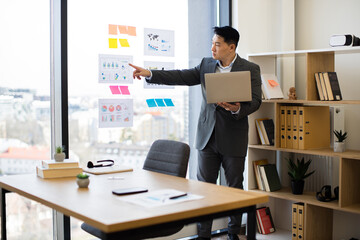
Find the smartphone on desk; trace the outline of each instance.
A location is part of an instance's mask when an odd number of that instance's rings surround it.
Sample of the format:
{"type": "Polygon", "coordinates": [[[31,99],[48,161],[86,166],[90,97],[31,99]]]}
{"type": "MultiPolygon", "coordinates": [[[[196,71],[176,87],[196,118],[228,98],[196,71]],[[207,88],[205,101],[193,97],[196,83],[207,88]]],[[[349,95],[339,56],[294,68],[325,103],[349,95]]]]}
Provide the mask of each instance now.
{"type": "Polygon", "coordinates": [[[139,193],[147,192],[148,190],[148,189],[141,187],[134,187],[130,188],[126,188],[116,189],[112,191],[113,194],[118,195],[125,195],[139,193]]]}

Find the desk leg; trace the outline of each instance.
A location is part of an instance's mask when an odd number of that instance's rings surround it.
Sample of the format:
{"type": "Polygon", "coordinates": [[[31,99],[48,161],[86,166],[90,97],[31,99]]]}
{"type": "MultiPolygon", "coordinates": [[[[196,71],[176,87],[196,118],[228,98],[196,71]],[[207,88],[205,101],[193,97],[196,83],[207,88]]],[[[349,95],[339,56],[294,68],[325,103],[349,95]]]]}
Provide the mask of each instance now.
{"type": "Polygon", "coordinates": [[[66,215],[64,215],[64,239],[66,240],[70,240],[71,238],[70,222],[70,217],[66,215]]]}
{"type": "Polygon", "coordinates": [[[249,207],[249,211],[246,213],[248,214],[247,219],[247,240],[256,240],[256,206],[254,205],[249,207]]]}
{"type": "Polygon", "coordinates": [[[1,196],[1,238],[2,240],[6,240],[7,239],[6,232],[6,194],[8,191],[2,188],[0,188],[1,196]]]}
{"type": "Polygon", "coordinates": [[[59,211],[53,210],[54,228],[57,231],[54,231],[54,239],[63,240],[69,240],[71,239],[70,218],[69,216],[65,215],[59,211]]]}

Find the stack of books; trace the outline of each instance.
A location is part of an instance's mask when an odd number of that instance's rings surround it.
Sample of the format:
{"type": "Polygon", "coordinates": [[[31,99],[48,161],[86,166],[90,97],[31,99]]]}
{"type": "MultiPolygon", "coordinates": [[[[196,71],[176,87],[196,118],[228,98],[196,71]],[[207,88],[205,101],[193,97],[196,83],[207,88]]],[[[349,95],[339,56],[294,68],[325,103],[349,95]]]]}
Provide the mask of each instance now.
{"type": "Polygon", "coordinates": [[[315,74],[315,79],[319,97],[320,100],[325,101],[331,101],[335,100],[338,101],[342,100],[342,96],[339,83],[336,72],[318,72],[316,73],[315,74]]]}
{"type": "Polygon", "coordinates": [[[256,180],[258,187],[259,190],[270,192],[276,191],[281,189],[281,184],[279,176],[275,164],[268,164],[268,160],[266,159],[260,159],[262,160],[253,161],[254,172],[256,180]]]}
{"type": "Polygon", "coordinates": [[[261,144],[264,145],[274,145],[274,136],[275,138],[274,129],[274,123],[272,119],[264,118],[260,118],[262,119],[256,119],[255,121],[257,129],[261,144]]]}
{"type": "Polygon", "coordinates": [[[36,169],[37,176],[43,178],[53,178],[72,177],[76,176],[84,171],[82,169],[79,165],[79,162],[74,160],[66,159],[62,162],[57,162],[54,160],[43,160],[40,167],[37,166],[36,169]]]}
{"type": "Polygon", "coordinates": [[[281,148],[298,149],[304,149],[327,148],[330,146],[330,119],[329,117],[330,111],[328,106],[292,106],[282,105],[280,108],[280,144],[281,148]]]}
{"type": "Polygon", "coordinates": [[[269,207],[262,207],[256,209],[257,224],[259,233],[262,234],[267,234],[272,233],[276,231],[269,207]]]}

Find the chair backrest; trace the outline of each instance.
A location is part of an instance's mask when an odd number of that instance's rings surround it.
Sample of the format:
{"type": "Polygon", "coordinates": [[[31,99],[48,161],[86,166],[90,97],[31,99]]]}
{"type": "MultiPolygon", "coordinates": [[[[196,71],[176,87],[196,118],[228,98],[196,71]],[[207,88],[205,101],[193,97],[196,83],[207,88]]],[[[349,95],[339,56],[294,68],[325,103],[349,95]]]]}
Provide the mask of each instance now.
{"type": "Polygon", "coordinates": [[[164,140],[156,140],[152,145],[147,155],[146,159],[144,163],[143,169],[161,173],[182,177],[186,177],[186,175],[188,164],[190,152],[190,148],[188,144],[181,142],[170,140],[164,140]]]}

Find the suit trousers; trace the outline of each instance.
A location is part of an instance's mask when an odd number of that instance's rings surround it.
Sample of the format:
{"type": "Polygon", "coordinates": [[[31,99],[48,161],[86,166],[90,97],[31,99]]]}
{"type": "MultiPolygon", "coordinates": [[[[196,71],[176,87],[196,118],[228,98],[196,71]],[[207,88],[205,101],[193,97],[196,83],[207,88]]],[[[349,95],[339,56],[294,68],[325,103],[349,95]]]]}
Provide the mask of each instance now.
{"type": "MultiPolygon", "coordinates": [[[[199,181],[201,181],[215,184],[218,178],[220,167],[221,166],[224,168],[225,176],[228,186],[243,189],[243,176],[245,157],[241,157],[227,156],[219,152],[217,146],[215,132],[214,130],[209,141],[204,149],[198,151],[198,166],[197,177],[199,181]]],[[[197,225],[198,237],[211,238],[212,218],[207,221],[198,223],[197,225]]],[[[228,229],[228,233],[236,234],[240,233],[242,215],[237,215],[235,216],[229,216],[228,229]]]]}

